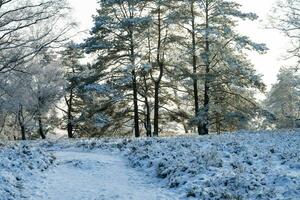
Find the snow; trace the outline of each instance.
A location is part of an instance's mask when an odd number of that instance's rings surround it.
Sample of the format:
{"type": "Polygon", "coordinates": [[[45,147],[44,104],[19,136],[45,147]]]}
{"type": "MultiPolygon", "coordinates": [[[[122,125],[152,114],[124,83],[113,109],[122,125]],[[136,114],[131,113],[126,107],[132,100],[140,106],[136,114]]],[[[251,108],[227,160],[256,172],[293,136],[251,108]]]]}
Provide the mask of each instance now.
{"type": "Polygon", "coordinates": [[[124,159],[119,156],[106,153],[100,151],[96,152],[77,152],[59,151],[54,153],[57,158],[57,167],[54,168],[48,171],[43,179],[43,190],[30,199],[33,200],[41,200],[45,199],[50,200],[88,200],[95,199],[99,200],[104,199],[120,199],[125,200],[129,199],[138,200],[142,199],[149,200],[157,199],[170,200],[177,199],[176,195],[163,188],[157,187],[159,184],[150,178],[126,165],[124,159]]]}
{"type": "Polygon", "coordinates": [[[44,171],[54,162],[54,158],[51,154],[44,152],[41,148],[32,146],[32,145],[23,142],[19,143],[11,143],[5,144],[0,142],[0,200],[5,200],[26,199],[31,196],[30,192],[34,189],[28,186],[30,182],[38,180],[41,176],[43,171],[44,171]]]}
{"type": "Polygon", "coordinates": [[[119,139],[115,138],[76,140],[65,140],[12,144],[0,148],[1,159],[0,164],[0,200],[29,199],[34,200],[53,199],[58,200],[75,199],[164,199],[283,199],[300,200],[300,131],[283,130],[275,132],[243,132],[232,134],[201,136],[186,136],[167,138],[119,139]],[[54,164],[47,170],[53,159],[52,152],[56,158],[54,164]],[[24,149],[33,156],[23,153],[24,149]],[[34,169],[27,167],[30,162],[34,169]],[[19,182],[16,177],[23,177],[19,182]],[[21,182],[21,187],[16,183],[21,182]],[[9,160],[9,156],[14,158],[9,160]]]}
{"type": "Polygon", "coordinates": [[[151,176],[161,178],[166,186],[177,191],[180,198],[184,199],[188,198],[205,199],[283,199],[300,199],[300,135],[299,131],[280,131],[278,132],[263,132],[255,133],[243,132],[234,134],[214,135],[199,137],[186,137],[164,138],[144,139],[134,140],[130,139],[120,140],[92,140],[77,142],[76,146],[80,146],[90,149],[104,148],[119,149],[129,161],[132,166],[138,169],[142,169],[146,173],[151,176]]]}

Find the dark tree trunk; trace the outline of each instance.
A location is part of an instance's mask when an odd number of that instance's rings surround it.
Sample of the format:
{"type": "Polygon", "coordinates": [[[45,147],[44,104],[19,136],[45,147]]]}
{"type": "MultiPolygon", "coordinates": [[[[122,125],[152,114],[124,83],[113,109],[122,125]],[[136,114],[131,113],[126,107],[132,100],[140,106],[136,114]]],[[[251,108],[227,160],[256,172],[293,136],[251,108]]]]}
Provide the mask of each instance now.
{"type": "Polygon", "coordinates": [[[134,125],[135,133],[135,137],[140,137],[139,122],[138,104],[137,88],[137,84],[136,75],[135,69],[133,69],[132,73],[133,79],[133,83],[132,85],[133,89],[133,93],[134,109],[134,125]]]}
{"type": "Polygon", "coordinates": [[[72,122],[68,122],[67,126],[68,138],[73,138],[74,137],[73,134],[73,127],[72,122]]]}
{"type": "Polygon", "coordinates": [[[73,132],[73,117],[72,113],[73,107],[73,89],[70,90],[70,95],[69,100],[67,104],[68,108],[67,115],[67,121],[68,119],[67,126],[68,138],[72,138],[74,137],[73,132]]]}
{"type": "Polygon", "coordinates": [[[209,81],[210,65],[209,54],[210,48],[208,31],[209,25],[209,12],[208,8],[209,4],[208,0],[206,0],[205,11],[206,24],[205,43],[205,74],[204,93],[204,105],[203,103],[204,109],[204,120],[202,130],[200,131],[200,135],[205,135],[209,133],[208,127],[208,123],[209,105],[210,101],[209,94],[210,87],[209,86],[209,81]]]}
{"type": "Polygon", "coordinates": [[[151,123],[151,112],[149,102],[147,95],[146,93],[145,95],[145,99],[144,97],[145,101],[146,112],[145,119],[145,123],[146,135],[147,137],[151,137],[152,136],[151,134],[152,130],[151,123]]]}
{"type": "Polygon", "coordinates": [[[161,15],[161,8],[159,3],[158,12],[158,26],[157,24],[158,32],[157,51],[156,65],[157,64],[159,68],[159,77],[155,80],[154,81],[154,88],[155,92],[154,97],[154,129],[153,136],[157,137],[158,135],[159,137],[159,96],[160,84],[163,74],[163,69],[164,65],[161,59],[161,35],[162,27],[161,20],[162,22],[161,15]]]}
{"type": "Polygon", "coordinates": [[[159,137],[159,89],[160,85],[159,82],[155,82],[155,95],[154,99],[155,97],[154,104],[154,129],[153,136],[157,137],[158,135],[159,137]]]}
{"type": "MultiPolygon", "coordinates": [[[[132,85],[133,95],[134,113],[134,127],[135,137],[140,137],[139,122],[139,118],[138,99],[138,93],[137,78],[135,66],[135,50],[134,37],[134,33],[133,26],[131,26],[129,27],[130,45],[130,60],[132,67],[132,85]]],[[[130,12],[129,10],[130,15],[130,19],[133,19],[134,17],[134,10],[133,6],[132,6],[129,1],[130,12]]]]}
{"type": "MultiPolygon", "coordinates": [[[[41,114],[41,112],[40,108],[41,108],[43,104],[43,100],[39,95],[38,100],[38,108],[37,112],[38,116],[37,121],[38,119],[39,128],[38,132],[40,135],[42,139],[46,139],[46,136],[44,132],[41,114]]],[[[40,92],[40,89],[39,90],[40,92]]]]}
{"type": "Polygon", "coordinates": [[[197,128],[198,134],[201,134],[201,131],[202,127],[200,122],[198,118],[199,116],[199,96],[198,85],[197,68],[197,64],[196,47],[196,43],[195,24],[195,20],[194,5],[194,1],[192,1],[191,4],[192,25],[192,56],[193,74],[193,81],[194,99],[195,117],[197,124],[197,128]]]}
{"type": "Polygon", "coordinates": [[[220,134],[221,132],[221,117],[219,113],[217,113],[216,116],[216,128],[217,134],[220,134]]]}
{"type": "Polygon", "coordinates": [[[26,135],[25,126],[24,125],[20,125],[21,130],[21,134],[22,140],[26,140],[26,135]]]}
{"type": "Polygon", "coordinates": [[[19,105],[19,108],[17,116],[17,120],[18,120],[21,132],[21,136],[22,140],[26,140],[26,130],[24,122],[23,110],[23,106],[21,105],[19,105]]]}
{"type": "MultiPolygon", "coordinates": [[[[145,96],[144,96],[146,111],[145,118],[145,122],[146,136],[148,137],[152,137],[152,132],[151,115],[151,110],[149,101],[148,97],[149,93],[149,87],[147,82],[146,73],[144,73],[143,76],[144,87],[145,91],[145,96]]],[[[148,62],[150,65],[151,61],[151,47],[150,36],[150,32],[147,33],[149,33],[147,37],[148,43],[148,62]]],[[[148,30],[149,32],[149,29],[148,30]]]]}
{"type": "Polygon", "coordinates": [[[188,134],[188,128],[187,124],[183,121],[182,123],[184,128],[185,133],[188,134]]]}
{"type": "Polygon", "coordinates": [[[46,139],[46,136],[44,132],[42,120],[41,115],[39,115],[38,118],[39,129],[39,133],[42,139],[46,139]]]}

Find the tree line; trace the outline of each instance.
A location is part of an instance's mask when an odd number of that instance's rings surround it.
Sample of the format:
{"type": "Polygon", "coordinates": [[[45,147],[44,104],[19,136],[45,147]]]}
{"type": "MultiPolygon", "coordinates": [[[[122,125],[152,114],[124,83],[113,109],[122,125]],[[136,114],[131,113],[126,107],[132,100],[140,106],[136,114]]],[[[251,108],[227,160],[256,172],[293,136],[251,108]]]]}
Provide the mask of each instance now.
{"type": "Polygon", "coordinates": [[[125,127],[129,122],[133,122],[135,136],[139,137],[141,133],[141,124],[144,124],[144,131],[149,136],[157,136],[163,130],[161,124],[174,121],[184,125],[187,131],[195,126],[199,135],[208,134],[210,129],[217,132],[240,129],[255,115],[259,112],[259,107],[254,98],[254,90],[264,91],[264,85],[246,55],[247,49],[263,53],[267,50],[266,45],[255,43],[249,38],[237,32],[236,28],[239,20],[257,20],[257,15],[240,11],[241,6],[234,2],[218,0],[184,1],[139,1],[133,0],[131,1],[100,1],[98,13],[94,18],[94,26],[89,37],[82,46],[86,52],[97,56],[94,66],[96,72],[104,73],[92,83],[87,84],[87,88],[103,102],[103,117],[109,118],[102,128],[110,131],[118,131],[121,127],[125,127]],[[107,95],[115,97],[106,99],[107,95]],[[107,91],[108,87],[111,91],[107,91]]]}
{"type": "MultiPolygon", "coordinates": [[[[276,102],[282,101],[280,87],[275,84],[263,103],[257,102],[255,95],[260,92],[265,92],[266,87],[247,55],[251,50],[263,54],[268,50],[265,44],[256,43],[236,30],[241,21],[253,21],[259,19],[255,13],[241,12],[241,5],[233,1],[213,0],[101,0],[89,37],[79,44],[66,40],[66,34],[72,23],[66,25],[58,31],[54,28],[58,20],[67,16],[61,7],[65,7],[67,11],[69,6],[53,0],[43,1],[39,4],[14,4],[15,8],[5,11],[5,5],[14,1],[7,0],[2,3],[0,11],[0,19],[8,15],[19,17],[15,12],[28,10],[28,16],[23,17],[25,22],[19,24],[16,18],[6,26],[12,27],[12,33],[6,33],[4,20],[0,47],[0,56],[5,58],[1,64],[1,113],[0,118],[1,132],[12,130],[20,130],[23,140],[28,133],[34,133],[43,138],[56,127],[66,129],[70,138],[75,136],[132,135],[139,137],[144,135],[149,137],[181,132],[197,132],[200,136],[212,132],[222,132],[256,128],[257,120],[263,123],[262,127],[287,127],[292,123],[293,127],[297,127],[297,107],[295,103],[291,106],[282,106],[283,112],[279,113],[276,102]],[[19,34],[26,22],[26,34],[19,34]],[[89,64],[83,64],[82,60],[89,58],[89,64]],[[283,120],[293,117],[291,123],[283,120]],[[290,116],[291,107],[295,113],[290,116]],[[65,48],[52,50],[61,46],[65,48]]],[[[271,20],[273,28],[279,28],[289,36],[289,31],[295,31],[296,23],[286,20],[275,21],[278,17],[271,20]]],[[[293,81],[294,90],[282,90],[291,91],[293,99],[289,103],[297,102],[298,81],[293,81]]],[[[279,6],[286,5],[287,9],[299,8],[298,3],[280,2],[279,6]]],[[[279,85],[283,76],[286,80],[294,74],[286,73],[281,77],[283,69],[278,75],[279,85]]],[[[297,57],[297,50],[294,45],[290,53],[297,57]]]]}

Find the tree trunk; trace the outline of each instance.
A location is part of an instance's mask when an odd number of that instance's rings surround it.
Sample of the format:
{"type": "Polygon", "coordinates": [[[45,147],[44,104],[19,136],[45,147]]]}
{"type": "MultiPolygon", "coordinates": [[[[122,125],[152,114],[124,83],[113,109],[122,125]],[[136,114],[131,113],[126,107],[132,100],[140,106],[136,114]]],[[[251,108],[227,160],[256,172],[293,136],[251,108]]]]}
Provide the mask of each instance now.
{"type": "MultiPolygon", "coordinates": [[[[145,97],[144,95],[146,111],[145,121],[145,125],[146,133],[147,137],[151,137],[152,136],[152,132],[151,115],[151,110],[148,97],[149,91],[148,82],[147,84],[146,74],[143,74],[143,78],[145,90],[145,97]]],[[[151,64],[151,49],[150,34],[149,27],[148,30],[148,34],[147,38],[148,42],[148,63],[151,64]]]]}
{"type": "Polygon", "coordinates": [[[74,137],[73,132],[73,117],[72,113],[73,107],[73,89],[71,89],[70,92],[69,103],[66,104],[68,104],[67,119],[68,120],[67,125],[68,138],[72,138],[74,137]]]}
{"type": "Polygon", "coordinates": [[[199,98],[198,85],[197,68],[197,64],[196,47],[196,43],[195,24],[195,20],[194,5],[194,1],[192,1],[191,4],[192,25],[192,56],[193,74],[193,83],[194,97],[194,101],[195,117],[197,124],[197,130],[198,134],[201,134],[201,131],[202,127],[198,118],[199,118],[199,98]]]}
{"type": "Polygon", "coordinates": [[[188,130],[189,132],[187,124],[183,121],[182,124],[184,128],[185,133],[188,134],[188,130]]]}
{"type": "Polygon", "coordinates": [[[153,136],[157,137],[158,136],[159,136],[159,108],[159,90],[160,84],[159,82],[155,82],[155,95],[154,99],[155,97],[154,104],[154,129],[153,136]]]}
{"type": "Polygon", "coordinates": [[[221,117],[219,113],[217,113],[216,116],[216,128],[217,134],[220,134],[221,132],[221,117]]]}
{"type": "Polygon", "coordinates": [[[135,133],[135,137],[140,137],[139,122],[138,104],[137,88],[136,73],[134,68],[132,72],[133,79],[133,83],[132,85],[133,89],[133,93],[134,109],[134,125],[135,133]]]}
{"type": "MultiPolygon", "coordinates": [[[[139,122],[139,118],[138,99],[138,91],[136,70],[135,61],[135,50],[134,37],[134,33],[133,26],[131,26],[129,27],[130,45],[130,60],[132,67],[132,85],[133,95],[134,113],[134,123],[135,137],[140,137],[139,122]]],[[[130,12],[129,10],[130,15],[130,19],[133,19],[134,17],[134,10],[133,6],[132,6],[129,1],[130,12]]]]}
{"type": "Polygon", "coordinates": [[[38,116],[39,129],[39,133],[42,139],[46,139],[45,133],[44,132],[42,120],[41,115],[38,116]]]}
{"type": "Polygon", "coordinates": [[[209,133],[208,126],[209,105],[210,101],[209,94],[210,87],[209,86],[209,80],[210,66],[209,53],[210,49],[209,38],[208,27],[209,29],[209,15],[208,8],[209,4],[208,0],[206,0],[205,11],[206,26],[205,41],[205,65],[205,74],[204,93],[204,105],[203,103],[204,111],[204,117],[201,130],[199,134],[201,135],[205,135],[209,133]]]}
{"type": "Polygon", "coordinates": [[[26,140],[26,135],[25,126],[24,125],[20,125],[21,131],[22,140],[26,140]]]}
{"type": "Polygon", "coordinates": [[[159,76],[156,81],[155,79],[154,82],[154,87],[155,92],[154,97],[154,129],[153,136],[157,137],[158,135],[159,137],[159,96],[160,84],[163,74],[163,63],[161,59],[161,33],[162,29],[161,18],[161,7],[159,3],[158,12],[158,26],[157,24],[158,32],[157,51],[156,65],[157,64],[159,68],[159,76]]]}
{"type": "Polygon", "coordinates": [[[151,134],[152,130],[150,129],[152,129],[151,124],[151,114],[150,107],[148,99],[147,94],[145,94],[145,105],[146,109],[145,122],[146,135],[147,137],[151,137],[152,136],[151,134]]]}
{"type": "Polygon", "coordinates": [[[24,123],[23,108],[23,106],[21,105],[19,105],[19,108],[17,116],[17,120],[18,120],[21,132],[21,134],[22,140],[26,140],[26,129],[24,123]]]}

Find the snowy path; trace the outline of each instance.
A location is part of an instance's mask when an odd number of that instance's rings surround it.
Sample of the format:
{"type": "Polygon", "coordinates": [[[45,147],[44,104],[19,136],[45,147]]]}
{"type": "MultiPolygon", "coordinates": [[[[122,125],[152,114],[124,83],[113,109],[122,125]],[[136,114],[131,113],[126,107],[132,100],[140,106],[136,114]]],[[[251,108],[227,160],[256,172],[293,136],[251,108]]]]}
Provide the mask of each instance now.
{"type": "Polygon", "coordinates": [[[101,152],[93,153],[71,152],[56,152],[55,155],[58,160],[58,166],[47,172],[43,181],[43,191],[39,191],[32,200],[110,200],[114,199],[131,200],[173,200],[178,199],[177,195],[159,186],[157,180],[149,178],[142,173],[135,170],[127,166],[124,160],[119,156],[101,152]]]}

